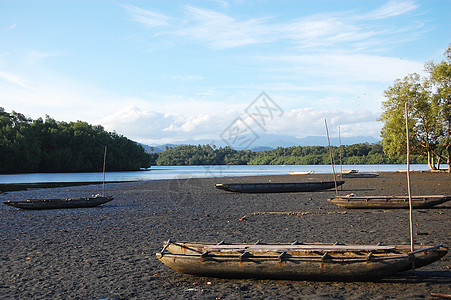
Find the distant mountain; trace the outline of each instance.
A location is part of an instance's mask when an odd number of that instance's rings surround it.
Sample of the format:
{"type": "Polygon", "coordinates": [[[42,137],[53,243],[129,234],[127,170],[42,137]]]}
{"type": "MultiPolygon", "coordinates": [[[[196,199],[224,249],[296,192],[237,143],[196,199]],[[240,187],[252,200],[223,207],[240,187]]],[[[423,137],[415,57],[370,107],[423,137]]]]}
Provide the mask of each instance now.
{"type": "MultiPolygon", "coordinates": [[[[208,144],[212,146],[221,147],[230,146],[234,149],[239,150],[244,150],[249,149],[253,151],[260,151],[271,150],[280,147],[303,146],[328,146],[327,136],[311,136],[302,138],[298,138],[291,136],[287,136],[271,134],[260,134],[257,136],[241,136],[240,139],[230,140],[209,140],[205,139],[180,141],[175,144],[153,145],[142,145],[146,150],[150,152],[150,147],[153,147],[153,152],[163,152],[167,146],[170,147],[174,147],[180,145],[204,145],[208,144]]],[[[369,144],[380,142],[380,140],[370,136],[360,136],[356,137],[341,137],[341,145],[347,145],[363,143],[371,143],[369,144]]],[[[340,145],[338,138],[334,137],[330,139],[331,145],[336,146],[340,145]]]]}

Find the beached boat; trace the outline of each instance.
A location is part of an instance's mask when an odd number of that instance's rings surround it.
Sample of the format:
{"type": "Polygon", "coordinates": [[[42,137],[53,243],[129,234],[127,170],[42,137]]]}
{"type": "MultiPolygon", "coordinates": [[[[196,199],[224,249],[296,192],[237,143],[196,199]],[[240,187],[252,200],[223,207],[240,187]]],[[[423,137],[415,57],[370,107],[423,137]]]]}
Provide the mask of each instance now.
{"type": "Polygon", "coordinates": [[[334,181],[313,181],[311,182],[283,183],[239,183],[223,184],[219,183],[215,185],[216,188],[221,189],[226,191],[244,193],[275,193],[298,192],[310,192],[334,188],[335,184],[338,186],[344,184],[344,181],[336,181],[336,183],[334,181]]]}
{"type": "Polygon", "coordinates": [[[292,175],[307,175],[314,174],[315,171],[311,170],[312,171],[290,171],[289,174],[292,175]]]}
{"type": "Polygon", "coordinates": [[[113,200],[113,197],[93,196],[95,197],[73,198],[67,198],[45,199],[29,199],[21,201],[4,201],[3,204],[14,207],[22,209],[31,210],[56,209],[79,208],[86,208],[95,207],[113,200]]]}
{"type": "Polygon", "coordinates": [[[228,244],[180,243],[172,241],[167,241],[161,252],[156,254],[158,259],[173,270],[187,274],[203,276],[234,278],[254,278],[304,280],[339,281],[358,281],[375,280],[391,276],[399,272],[411,270],[413,262],[416,269],[434,262],[447,254],[448,249],[442,245],[432,246],[418,246],[417,251],[411,252],[408,245],[385,246],[377,245],[306,244],[295,243],[291,244],[228,244]]]}
{"type": "MultiPolygon", "coordinates": [[[[380,175],[377,173],[362,173],[356,172],[358,173],[343,173],[342,176],[344,178],[372,178],[377,177],[380,175]]],[[[340,176],[340,174],[337,175],[340,176]]]]}
{"type": "Polygon", "coordinates": [[[341,174],[352,174],[360,172],[357,170],[351,169],[353,170],[343,170],[342,169],[341,174]]]}
{"type": "MultiPolygon", "coordinates": [[[[409,196],[361,196],[359,197],[352,194],[344,196],[337,196],[337,197],[328,199],[329,202],[345,208],[366,209],[372,208],[375,209],[409,209],[409,196]]],[[[412,206],[417,209],[422,208],[429,208],[446,202],[451,200],[451,196],[441,195],[425,195],[421,196],[412,196],[412,206]]]]}

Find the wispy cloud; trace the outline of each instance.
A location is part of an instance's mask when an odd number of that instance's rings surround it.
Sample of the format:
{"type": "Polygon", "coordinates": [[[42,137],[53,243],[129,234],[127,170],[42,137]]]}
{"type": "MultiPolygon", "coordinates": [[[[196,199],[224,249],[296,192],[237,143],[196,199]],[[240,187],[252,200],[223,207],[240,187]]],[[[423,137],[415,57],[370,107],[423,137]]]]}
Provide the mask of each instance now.
{"type": "Polygon", "coordinates": [[[239,20],[233,17],[212,10],[204,9],[192,6],[186,6],[188,26],[178,29],[175,33],[201,41],[207,42],[211,47],[218,48],[230,48],[265,42],[268,37],[270,32],[266,22],[266,18],[252,18],[245,20],[239,20]]]}
{"type": "Polygon", "coordinates": [[[60,55],[59,53],[55,51],[49,52],[44,52],[36,50],[32,50],[30,53],[31,57],[36,58],[45,58],[52,57],[60,55]]]}
{"type": "Polygon", "coordinates": [[[382,19],[387,18],[394,17],[405,14],[418,8],[418,5],[411,1],[389,1],[389,2],[377,9],[373,11],[368,14],[364,15],[364,18],[373,19],[382,19]]]}
{"type": "Polygon", "coordinates": [[[0,80],[6,81],[8,83],[25,88],[29,88],[29,84],[27,84],[26,80],[21,77],[11,73],[3,71],[0,70],[0,80]]]}
{"type": "Polygon", "coordinates": [[[156,27],[160,27],[168,25],[171,18],[163,14],[144,9],[138,7],[133,5],[122,5],[130,14],[135,22],[141,23],[147,27],[151,28],[156,27]]]}
{"type": "Polygon", "coordinates": [[[416,62],[397,58],[363,54],[328,54],[330,53],[322,54],[317,54],[289,55],[259,57],[255,58],[267,63],[274,62],[278,62],[278,67],[286,69],[279,69],[278,73],[284,72],[290,74],[291,78],[299,77],[301,73],[305,76],[316,76],[321,77],[325,80],[335,78],[339,81],[342,80],[349,80],[353,78],[359,81],[385,82],[394,80],[409,73],[417,72],[423,68],[423,64],[416,62]],[[285,63],[286,65],[281,64],[279,63],[285,63]]]}
{"type": "Polygon", "coordinates": [[[15,24],[12,24],[5,28],[4,29],[3,31],[6,32],[13,30],[17,27],[17,24],[13,23],[15,24]]]}
{"type": "Polygon", "coordinates": [[[170,23],[170,18],[142,8],[126,6],[133,19],[138,22],[150,27],[165,25],[166,29],[158,34],[175,37],[179,36],[203,43],[213,48],[223,49],[277,42],[287,42],[293,47],[311,48],[322,47],[336,47],[345,44],[347,49],[352,50],[361,49],[365,43],[384,45],[389,37],[396,35],[401,31],[406,35],[415,36],[417,32],[410,22],[402,23],[391,26],[384,23],[383,19],[391,18],[407,14],[417,9],[417,5],[410,1],[399,2],[391,1],[366,14],[358,11],[341,11],[325,13],[278,22],[271,16],[256,18],[239,18],[216,11],[188,5],[184,6],[185,16],[180,19],[173,18],[170,23]]]}

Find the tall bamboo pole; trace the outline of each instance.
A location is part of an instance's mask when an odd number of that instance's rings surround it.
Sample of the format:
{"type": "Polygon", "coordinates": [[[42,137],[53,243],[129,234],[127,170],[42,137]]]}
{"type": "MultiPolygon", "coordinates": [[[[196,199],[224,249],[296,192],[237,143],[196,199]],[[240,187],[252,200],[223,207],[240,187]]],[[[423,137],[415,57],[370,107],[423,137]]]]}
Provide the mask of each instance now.
{"type": "Polygon", "coordinates": [[[338,191],[336,177],[334,165],[333,159],[331,146],[330,144],[329,133],[327,124],[327,120],[325,118],[325,124],[327,136],[329,148],[331,164],[332,168],[334,181],[335,185],[335,188],[336,196],[338,196],[338,191]]]}
{"type": "Polygon", "coordinates": [[[103,189],[102,196],[105,197],[105,175],[106,163],[106,159],[107,147],[105,144],[104,153],[103,170],[103,189]]]}
{"type": "Polygon", "coordinates": [[[340,125],[338,128],[339,133],[339,137],[340,151],[340,174],[341,178],[343,178],[343,174],[342,161],[342,147],[341,138],[341,134],[340,125]]]}
{"type": "Polygon", "coordinates": [[[410,170],[410,144],[409,129],[408,108],[408,104],[406,101],[405,106],[405,111],[406,127],[407,149],[407,183],[408,187],[409,207],[410,231],[411,243],[411,252],[414,252],[414,242],[413,221],[413,215],[412,198],[411,191],[410,170]]]}

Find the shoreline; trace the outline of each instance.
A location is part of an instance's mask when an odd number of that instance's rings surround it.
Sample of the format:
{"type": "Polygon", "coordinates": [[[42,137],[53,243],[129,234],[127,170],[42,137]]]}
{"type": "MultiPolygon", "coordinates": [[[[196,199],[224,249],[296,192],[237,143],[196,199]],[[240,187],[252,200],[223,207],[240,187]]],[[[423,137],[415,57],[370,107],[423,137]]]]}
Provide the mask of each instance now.
{"type": "MultiPolygon", "coordinates": [[[[41,182],[28,182],[6,183],[0,183],[0,194],[7,192],[20,191],[32,189],[52,188],[74,186],[93,185],[102,184],[102,181],[96,180],[98,181],[63,181],[41,182]]],[[[260,175],[258,174],[254,175],[232,176],[234,175],[226,176],[219,176],[217,177],[213,175],[202,177],[196,177],[200,179],[221,178],[233,178],[254,177],[281,176],[290,175],[294,179],[304,179],[309,177],[307,176],[316,176],[321,175],[328,176],[333,176],[333,172],[329,173],[295,174],[274,174],[260,175]]],[[[105,181],[105,184],[110,183],[121,183],[147,181],[172,180],[170,179],[161,178],[161,179],[126,180],[115,180],[105,181]]],[[[419,173],[433,173],[450,174],[445,170],[430,170],[428,171],[420,170],[418,171],[411,171],[410,174],[419,173]]],[[[380,171],[378,172],[358,172],[358,174],[373,173],[381,174],[396,173],[392,171],[380,171]]],[[[335,175],[340,179],[340,172],[335,172],[335,175]]],[[[405,173],[405,170],[398,170],[397,173],[405,173]]],[[[173,180],[184,179],[189,179],[190,177],[185,178],[176,178],[173,180]]],[[[348,178],[342,177],[345,179],[350,179],[348,178]]]]}
{"type": "MultiPolygon", "coordinates": [[[[451,294],[451,257],[449,253],[440,261],[417,270],[418,277],[409,272],[375,282],[336,282],[210,278],[180,274],[170,269],[157,260],[155,253],[159,252],[168,239],[181,241],[218,242],[222,240],[236,243],[261,241],[270,243],[303,242],[338,242],[350,244],[410,244],[408,210],[345,210],[327,202],[327,198],[335,196],[334,189],[316,192],[261,194],[238,194],[219,190],[214,187],[214,183],[247,182],[288,182],[310,180],[332,180],[332,174],[314,174],[310,175],[280,175],[210,178],[198,178],[111,183],[105,185],[107,194],[116,199],[97,208],[36,211],[23,211],[1,205],[0,212],[2,234],[0,241],[0,299],[23,298],[136,299],[163,298],[167,299],[186,298],[208,299],[267,298],[318,299],[331,298],[354,299],[395,298],[430,298],[432,294],[451,294]]],[[[447,202],[432,209],[414,210],[416,244],[434,245],[442,243],[451,247],[451,203],[447,202]]],[[[406,194],[406,173],[382,173],[377,178],[349,178],[338,192],[342,195],[353,193],[359,195],[406,194]]],[[[74,186],[1,193],[0,200],[32,198],[69,197],[89,195],[101,189],[101,185],[74,186]]],[[[446,173],[418,173],[412,174],[412,194],[451,194],[451,175],[446,173]]]]}
{"type": "MultiPolygon", "coordinates": [[[[43,189],[63,187],[77,186],[94,185],[103,184],[103,181],[91,181],[89,182],[45,182],[23,183],[0,183],[0,194],[2,193],[18,191],[23,191],[33,189],[43,189]]],[[[134,182],[132,181],[105,181],[105,184],[113,183],[117,183],[134,182]]]]}

